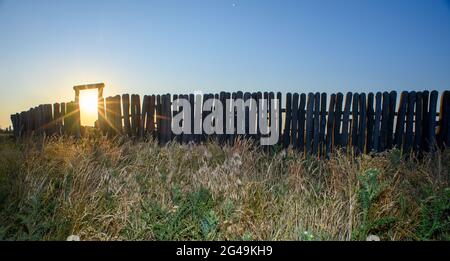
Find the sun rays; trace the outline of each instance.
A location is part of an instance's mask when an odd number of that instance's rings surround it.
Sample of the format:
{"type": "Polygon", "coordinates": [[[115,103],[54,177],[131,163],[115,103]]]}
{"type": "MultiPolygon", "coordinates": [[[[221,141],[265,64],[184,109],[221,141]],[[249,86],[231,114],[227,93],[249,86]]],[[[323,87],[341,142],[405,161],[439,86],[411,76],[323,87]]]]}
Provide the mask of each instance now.
{"type": "Polygon", "coordinates": [[[80,93],[79,105],[81,116],[81,125],[84,126],[94,126],[94,124],[98,117],[98,94],[97,90],[85,90],[80,93]]]}

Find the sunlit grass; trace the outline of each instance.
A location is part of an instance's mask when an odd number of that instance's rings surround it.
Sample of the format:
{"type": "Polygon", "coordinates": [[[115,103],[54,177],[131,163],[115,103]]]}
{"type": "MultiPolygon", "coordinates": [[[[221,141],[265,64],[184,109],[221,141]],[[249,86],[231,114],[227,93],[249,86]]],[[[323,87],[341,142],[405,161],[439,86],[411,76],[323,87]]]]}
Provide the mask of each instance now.
{"type": "Polygon", "coordinates": [[[160,147],[157,142],[134,142],[124,138],[109,140],[102,138],[81,139],[59,138],[55,139],[15,143],[6,140],[0,143],[0,239],[17,239],[34,240],[65,239],[71,234],[79,235],[82,240],[313,240],[364,240],[370,235],[375,235],[384,240],[450,240],[448,214],[450,210],[449,167],[450,155],[448,151],[425,157],[421,161],[404,159],[399,151],[395,150],[375,156],[363,156],[355,158],[338,152],[327,160],[305,157],[291,150],[266,153],[246,141],[237,142],[234,146],[223,146],[214,142],[204,145],[182,145],[174,143],[160,147]]]}

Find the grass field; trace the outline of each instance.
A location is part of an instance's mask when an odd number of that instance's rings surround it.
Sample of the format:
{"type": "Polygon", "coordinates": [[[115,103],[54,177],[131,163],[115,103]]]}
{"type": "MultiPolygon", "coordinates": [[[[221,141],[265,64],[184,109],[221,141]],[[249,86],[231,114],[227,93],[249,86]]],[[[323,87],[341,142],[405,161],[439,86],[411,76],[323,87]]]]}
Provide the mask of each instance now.
{"type": "Polygon", "coordinates": [[[364,240],[370,235],[376,235],[382,240],[450,240],[450,151],[426,156],[419,161],[415,159],[406,160],[397,149],[375,156],[366,155],[356,158],[337,152],[328,160],[304,157],[290,150],[267,153],[261,151],[247,141],[240,141],[233,147],[210,143],[206,145],[187,145],[171,144],[162,147],[153,142],[135,142],[120,138],[110,141],[103,138],[87,138],[77,141],[69,138],[41,139],[17,143],[8,137],[0,137],[0,240],[64,240],[70,235],[78,235],[83,240],[364,240]]]}

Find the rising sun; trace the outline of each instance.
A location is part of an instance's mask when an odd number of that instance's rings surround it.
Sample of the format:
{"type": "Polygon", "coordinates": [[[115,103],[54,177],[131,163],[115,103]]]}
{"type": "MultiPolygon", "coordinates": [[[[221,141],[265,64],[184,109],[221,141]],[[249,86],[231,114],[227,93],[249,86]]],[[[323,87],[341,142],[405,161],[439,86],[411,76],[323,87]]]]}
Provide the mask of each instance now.
{"type": "Polygon", "coordinates": [[[97,115],[98,101],[98,94],[97,90],[86,90],[80,92],[79,102],[81,118],[81,125],[86,126],[93,126],[95,121],[95,120],[97,120],[98,113],[97,115]]]}

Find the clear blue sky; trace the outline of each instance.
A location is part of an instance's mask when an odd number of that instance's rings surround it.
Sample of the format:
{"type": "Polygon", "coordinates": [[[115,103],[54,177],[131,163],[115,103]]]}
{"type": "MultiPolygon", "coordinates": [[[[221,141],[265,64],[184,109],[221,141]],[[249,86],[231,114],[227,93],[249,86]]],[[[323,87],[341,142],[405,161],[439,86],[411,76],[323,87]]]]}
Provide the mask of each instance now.
{"type": "Polygon", "coordinates": [[[229,0],[93,1],[78,1],[60,0],[48,1],[0,0],[0,127],[8,126],[10,113],[27,109],[33,105],[73,99],[72,86],[80,83],[103,82],[107,84],[106,95],[129,93],[147,94],[168,92],[175,93],[198,91],[216,92],[222,90],[234,91],[271,90],[287,92],[325,91],[329,92],[393,90],[450,89],[450,0],[314,0],[309,1],[229,0]]]}

